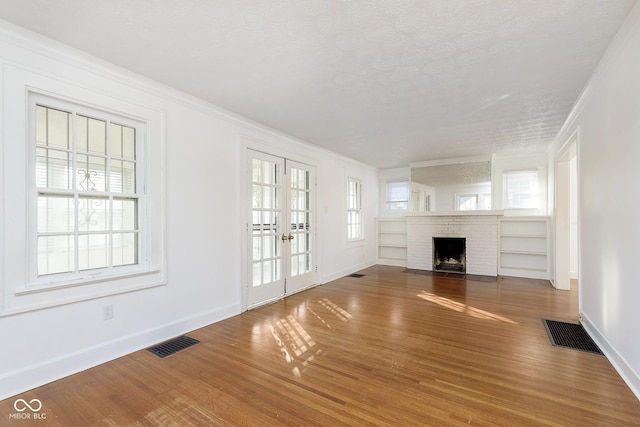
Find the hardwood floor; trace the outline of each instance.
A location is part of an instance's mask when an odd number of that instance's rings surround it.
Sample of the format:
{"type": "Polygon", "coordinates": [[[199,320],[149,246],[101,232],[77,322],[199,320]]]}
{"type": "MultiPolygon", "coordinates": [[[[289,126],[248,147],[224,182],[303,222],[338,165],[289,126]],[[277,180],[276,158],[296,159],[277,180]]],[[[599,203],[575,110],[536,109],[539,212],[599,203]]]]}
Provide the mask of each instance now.
{"type": "MultiPolygon", "coordinates": [[[[540,426],[640,426],[640,403],[604,356],[550,346],[541,318],[577,321],[577,292],[556,291],[543,281],[499,277],[496,283],[435,277],[405,273],[402,268],[375,266],[365,270],[363,278],[343,278],[187,334],[202,342],[163,359],[144,350],[0,402],[0,425],[4,425],[16,399],[40,399],[46,419],[39,422],[46,426],[133,426],[288,425],[295,426],[374,425],[407,426],[417,425],[540,426]]],[[[26,420],[9,420],[10,425],[27,425],[26,420]]]]}

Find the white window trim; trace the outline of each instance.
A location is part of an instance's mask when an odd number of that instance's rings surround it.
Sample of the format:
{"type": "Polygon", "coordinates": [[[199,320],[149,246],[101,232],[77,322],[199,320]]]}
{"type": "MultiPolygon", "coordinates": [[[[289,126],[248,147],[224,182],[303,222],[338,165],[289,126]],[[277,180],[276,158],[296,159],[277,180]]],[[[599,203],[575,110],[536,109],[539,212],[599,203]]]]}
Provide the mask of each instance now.
{"type": "MultiPolygon", "coordinates": [[[[149,221],[144,190],[146,186],[145,160],[146,140],[146,123],[121,115],[95,109],[79,104],[66,101],[37,93],[31,91],[29,95],[28,108],[28,124],[30,197],[28,202],[29,220],[29,281],[24,291],[20,293],[57,287],[73,286],[141,274],[149,270],[150,262],[149,245],[149,238],[146,225],[149,221]],[[62,110],[89,117],[100,119],[109,118],[118,123],[136,128],[136,138],[139,143],[136,165],[136,184],[138,227],[138,263],[134,265],[80,271],[73,273],[61,273],[39,276],[37,272],[37,261],[38,257],[37,248],[37,196],[42,190],[35,186],[35,159],[36,155],[35,130],[35,105],[41,105],[62,110]]],[[[77,192],[77,190],[71,190],[67,193],[77,192]]],[[[100,197],[107,193],[98,193],[100,197]]]]}
{"type": "Polygon", "coordinates": [[[479,202],[479,194],[475,193],[456,193],[455,196],[455,210],[458,211],[474,211],[478,210],[479,202]],[[462,197],[475,198],[475,204],[476,208],[474,209],[469,209],[467,210],[461,209],[461,198],[464,198],[462,197]]]}
{"type": "Polygon", "coordinates": [[[358,179],[350,177],[347,177],[346,184],[346,201],[347,223],[347,242],[351,243],[364,241],[365,239],[364,221],[363,214],[363,210],[362,206],[363,202],[362,185],[361,181],[358,179]],[[352,238],[349,234],[349,214],[353,211],[358,211],[360,220],[359,223],[360,237],[352,238]],[[359,200],[357,209],[351,209],[350,206],[349,199],[351,195],[349,191],[349,187],[352,182],[356,184],[358,191],[357,195],[359,200]]]}
{"type": "Polygon", "coordinates": [[[0,278],[0,317],[54,306],[149,288],[166,284],[165,175],[165,116],[163,112],[155,108],[100,92],[18,66],[6,65],[4,69],[3,95],[5,108],[1,110],[3,126],[0,142],[0,158],[2,162],[2,197],[0,207],[3,213],[0,229],[3,247],[11,247],[12,251],[3,251],[0,278]],[[32,95],[40,95],[120,116],[128,117],[145,124],[147,149],[144,156],[146,181],[145,196],[147,221],[140,219],[140,230],[145,226],[147,259],[139,259],[138,265],[122,269],[119,274],[85,275],[77,278],[44,283],[32,280],[33,257],[32,250],[34,203],[31,181],[34,164],[31,160],[32,151],[29,140],[29,100],[32,95]]]}
{"type": "Polygon", "coordinates": [[[526,211],[524,210],[535,211],[540,210],[542,205],[541,196],[541,170],[538,168],[525,168],[523,169],[505,170],[502,175],[503,195],[503,209],[509,210],[520,211],[526,211]],[[507,182],[509,174],[514,173],[523,173],[528,172],[535,173],[537,177],[537,192],[535,193],[536,201],[536,206],[532,207],[512,207],[508,206],[508,186],[507,182]]]}
{"type": "Polygon", "coordinates": [[[386,205],[388,211],[397,212],[408,211],[410,203],[410,192],[411,194],[410,181],[407,179],[401,179],[399,180],[392,180],[386,181],[385,191],[386,193],[385,197],[386,205]],[[391,200],[390,195],[390,186],[394,184],[399,184],[400,182],[406,186],[406,199],[391,200]],[[394,206],[398,206],[404,204],[404,207],[392,207],[394,206]]]}
{"type": "Polygon", "coordinates": [[[463,212],[476,211],[486,211],[491,209],[487,208],[487,201],[491,202],[491,193],[474,192],[466,192],[454,193],[454,210],[463,212]],[[461,197],[471,197],[476,199],[476,209],[472,210],[464,210],[460,209],[461,203],[460,201],[461,197]]]}

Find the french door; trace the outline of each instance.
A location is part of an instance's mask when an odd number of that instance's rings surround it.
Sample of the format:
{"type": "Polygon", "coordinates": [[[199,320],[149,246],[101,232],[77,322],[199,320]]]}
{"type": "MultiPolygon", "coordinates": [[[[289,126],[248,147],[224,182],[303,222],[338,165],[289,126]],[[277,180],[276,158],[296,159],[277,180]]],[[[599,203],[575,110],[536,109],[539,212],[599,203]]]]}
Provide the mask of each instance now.
{"type": "Polygon", "coordinates": [[[299,291],[313,285],[315,277],[314,247],[315,243],[315,214],[314,210],[315,190],[315,180],[313,167],[286,159],[254,151],[249,149],[249,182],[251,199],[249,217],[247,224],[248,255],[250,260],[247,298],[247,306],[251,308],[299,291]]]}

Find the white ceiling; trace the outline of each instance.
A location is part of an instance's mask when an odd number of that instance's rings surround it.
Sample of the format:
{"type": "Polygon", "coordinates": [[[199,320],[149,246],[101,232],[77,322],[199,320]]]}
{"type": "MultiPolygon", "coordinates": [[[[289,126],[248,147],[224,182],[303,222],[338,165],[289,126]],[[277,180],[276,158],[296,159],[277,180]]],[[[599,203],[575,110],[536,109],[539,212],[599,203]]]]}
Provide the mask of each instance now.
{"type": "Polygon", "coordinates": [[[409,162],[527,150],[541,151],[551,143],[603,54],[636,0],[195,0],[0,0],[1,18],[161,82],[289,134],[379,168],[406,166],[409,162]]]}

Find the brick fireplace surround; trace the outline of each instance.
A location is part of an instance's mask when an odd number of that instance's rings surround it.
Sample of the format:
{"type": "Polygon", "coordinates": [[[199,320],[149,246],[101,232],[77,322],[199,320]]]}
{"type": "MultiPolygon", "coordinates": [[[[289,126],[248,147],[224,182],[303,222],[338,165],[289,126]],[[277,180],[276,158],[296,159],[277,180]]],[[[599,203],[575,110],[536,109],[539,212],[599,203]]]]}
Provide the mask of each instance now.
{"type": "Polygon", "coordinates": [[[422,216],[407,216],[407,267],[411,269],[428,270],[433,270],[433,237],[461,237],[466,238],[466,274],[497,276],[498,260],[498,221],[499,215],[491,214],[449,214],[443,215],[431,214],[422,216]]]}

